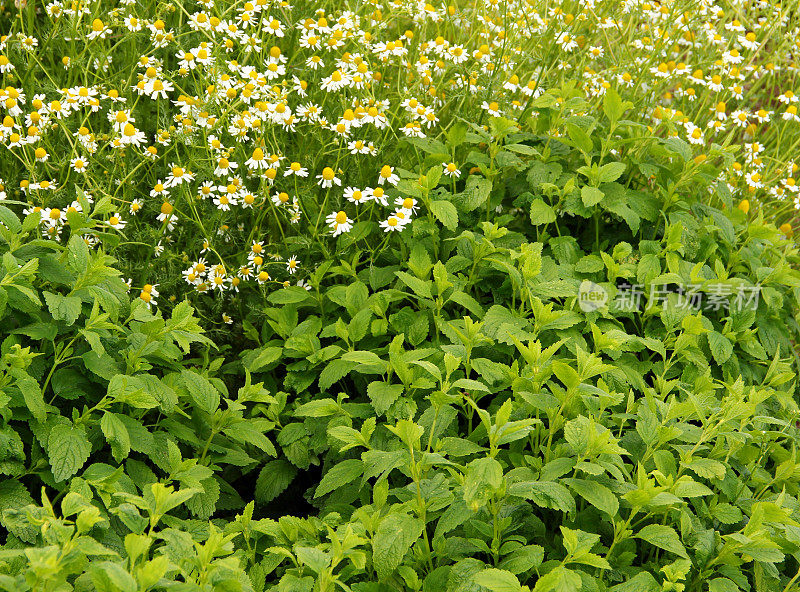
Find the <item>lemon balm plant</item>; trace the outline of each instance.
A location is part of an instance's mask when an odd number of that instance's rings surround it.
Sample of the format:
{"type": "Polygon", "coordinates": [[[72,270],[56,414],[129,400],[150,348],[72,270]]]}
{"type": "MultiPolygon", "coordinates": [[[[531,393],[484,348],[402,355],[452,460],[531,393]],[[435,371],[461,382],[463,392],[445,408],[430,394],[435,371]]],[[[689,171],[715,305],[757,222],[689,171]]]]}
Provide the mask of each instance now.
{"type": "MultiPolygon", "coordinates": [[[[693,156],[704,158],[715,141],[743,147],[722,173],[732,194],[785,223],[794,209],[797,108],[794,90],[794,13],[782,5],[763,2],[719,6],[710,2],[603,2],[558,6],[526,2],[430,4],[407,2],[308,5],[261,1],[230,3],[125,3],[110,8],[101,2],[7,5],[0,48],[2,86],[3,196],[43,212],[41,231],[49,240],[63,241],[68,208],[77,208],[80,190],[91,199],[111,196],[113,207],[89,236],[117,255],[135,294],[154,307],[190,296],[209,327],[241,322],[246,311],[280,286],[305,283],[327,256],[356,244],[372,252],[399,245],[397,234],[409,231],[408,221],[418,217],[453,217],[398,190],[397,183],[421,163],[421,156],[441,148],[446,133],[460,120],[485,126],[491,116],[528,118],[540,93],[574,80],[592,110],[612,86],[635,105],[631,114],[655,136],[684,138],[693,156]]],[[[460,193],[470,168],[481,165],[464,152],[443,154],[441,186],[460,193]]]]}

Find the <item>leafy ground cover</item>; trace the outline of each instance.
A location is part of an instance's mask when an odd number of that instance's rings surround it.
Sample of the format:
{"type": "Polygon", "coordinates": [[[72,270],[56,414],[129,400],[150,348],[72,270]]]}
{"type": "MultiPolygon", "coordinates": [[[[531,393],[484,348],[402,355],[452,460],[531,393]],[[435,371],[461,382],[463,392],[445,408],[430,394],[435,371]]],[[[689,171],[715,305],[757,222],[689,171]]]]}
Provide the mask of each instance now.
{"type": "Polygon", "coordinates": [[[444,5],[409,3],[334,5],[259,1],[233,3],[25,3],[4,7],[0,45],[3,106],[0,161],[0,401],[0,588],[11,591],[253,590],[385,592],[659,591],[720,592],[800,590],[797,358],[800,255],[792,238],[798,116],[793,88],[798,21],[791,8],[769,3],[496,2],[444,5]]]}

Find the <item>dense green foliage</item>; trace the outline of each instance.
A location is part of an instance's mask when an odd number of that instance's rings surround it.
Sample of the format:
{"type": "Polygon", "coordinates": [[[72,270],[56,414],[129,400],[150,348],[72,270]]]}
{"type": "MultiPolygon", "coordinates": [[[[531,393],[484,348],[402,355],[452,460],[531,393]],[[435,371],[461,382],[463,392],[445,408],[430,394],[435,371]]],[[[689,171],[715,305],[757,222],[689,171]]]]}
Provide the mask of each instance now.
{"type": "Polygon", "coordinates": [[[723,147],[698,164],[680,140],[657,140],[623,117],[625,106],[610,92],[602,118],[568,115],[584,105],[570,93],[537,99],[538,116],[523,127],[494,118],[488,129],[455,125],[444,142],[419,141],[420,169],[397,186],[432,213],[415,219],[396,249],[360,251],[356,232],[339,236],[336,252],[348,256],[323,262],[309,278],[310,291],[296,285],[269,294],[270,307],[253,310],[238,348],[218,349],[205,337],[188,303],[177,304],[168,319],[127,298],[125,286],[102,249],[89,250],[80,235],[109,205],[103,201],[69,214],[72,235],[65,247],[35,238],[39,213],[21,219],[0,205],[0,303],[2,428],[0,432],[0,505],[6,540],[0,554],[0,588],[10,591],[263,590],[290,592],[423,590],[429,592],[657,591],[793,590],[800,572],[797,371],[798,252],[777,229],[733,207],[716,170],[732,157],[723,147]],[[760,287],[757,306],[685,307],[677,293],[653,300],[651,286],[692,286],[708,296],[720,287],[760,287]],[[463,153],[476,172],[457,184],[440,180],[442,154],[463,153]],[[627,311],[613,304],[624,283],[642,285],[642,310],[627,311]],[[584,311],[578,298],[589,281],[610,295],[607,305],[584,311]],[[555,126],[566,131],[560,142],[542,133],[555,126]]]}

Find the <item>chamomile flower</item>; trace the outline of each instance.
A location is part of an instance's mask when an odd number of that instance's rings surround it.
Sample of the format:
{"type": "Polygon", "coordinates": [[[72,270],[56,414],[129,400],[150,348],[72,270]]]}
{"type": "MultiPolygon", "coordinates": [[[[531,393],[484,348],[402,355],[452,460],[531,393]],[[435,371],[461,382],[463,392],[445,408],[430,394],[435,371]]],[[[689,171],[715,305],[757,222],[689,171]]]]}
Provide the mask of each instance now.
{"type": "Polygon", "coordinates": [[[299,267],[300,263],[296,256],[292,255],[286,262],[286,267],[288,274],[292,274],[296,273],[299,267]]]}
{"type": "Polygon", "coordinates": [[[328,215],[325,222],[332,228],[332,236],[335,237],[343,233],[349,232],[352,228],[352,222],[347,216],[346,212],[340,210],[337,212],[335,211],[328,215]]]}
{"type": "Polygon", "coordinates": [[[75,172],[81,174],[85,173],[87,169],[87,160],[81,157],[76,157],[70,160],[70,165],[75,172]]]}
{"type": "Polygon", "coordinates": [[[119,213],[115,213],[107,219],[107,224],[112,228],[118,230],[122,230],[128,222],[124,221],[119,213]]]}
{"type": "Polygon", "coordinates": [[[411,197],[401,198],[403,197],[397,197],[394,203],[408,216],[415,214],[418,208],[418,204],[417,200],[411,197]]]}
{"type": "Polygon", "coordinates": [[[383,185],[384,183],[388,183],[389,185],[396,186],[399,181],[399,176],[394,172],[394,168],[388,165],[384,165],[381,169],[379,173],[378,182],[379,185],[383,185]]]}
{"type": "Polygon", "coordinates": [[[284,172],[284,176],[289,176],[294,175],[298,177],[308,177],[308,170],[304,167],[298,162],[292,162],[287,168],[284,172]]]}
{"type": "Polygon", "coordinates": [[[383,228],[384,232],[398,232],[403,230],[404,224],[401,219],[394,215],[390,215],[387,219],[380,222],[378,227],[383,228]]]}
{"type": "Polygon", "coordinates": [[[100,39],[105,39],[107,35],[111,33],[111,30],[101,19],[97,18],[92,21],[91,26],[91,31],[87,35],[88,40],[100,39]]]}
{"type": "Polygon", "coordinates": [[[342,183],[340,178],[336,176],[335,171],[330,167],[324,167],[322,173],[316,177],[319,185],[323,188],[331,188],[334,184],[340,187],[342,183]]]}
{"type": "Polygon", "coordinates": [[[460,177],[461,173],[456,164],[452,162],[443,165],[443,175],[450,177],[460,177]]]}

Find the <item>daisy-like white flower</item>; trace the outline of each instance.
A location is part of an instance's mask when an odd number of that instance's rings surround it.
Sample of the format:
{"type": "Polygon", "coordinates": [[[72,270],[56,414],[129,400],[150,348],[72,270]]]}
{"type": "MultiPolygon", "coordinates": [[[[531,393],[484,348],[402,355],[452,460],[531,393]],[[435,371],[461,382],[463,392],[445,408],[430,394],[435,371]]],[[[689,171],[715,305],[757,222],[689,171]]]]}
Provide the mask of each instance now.
{"type": "Polygon", "coordinates": [[[456,164],[452,162],[443,165],[443,174],[449,177],[460,177],[461,173],[456,164]]]}
{"type": "Polygon", "coordinates": [[[86,172],[87,168],[87,161],[81,157],[76,157],[71,160],[70,164],[73,170],[78,173],[82,173],[86,172]]]}
{"type": "Polygon", "coordinates": [[[395,215],[390,215],[387,219],[380,222],[379,226],[384,229],[384,232],[397,232],[402,231],[405,225],[403,221],[399,217],[395,215]]]}
{"type": "Polygon", "coordinates": [[[330,167],[324,167],[322,173],[316,177],[319,185],[323,188],[331,188],[334,184],[341,187],[341,180],[336,175],[335,171],[330,167]]]}
{"type": "Polygon", "coordinates": [[[377,187],[375,188],[367,188],[363,191],[368,194],[369,198],[373,199],[379,203],[383,206],[388,206],[388,197],[382,187],[377,187]]]}
{"type": "Polygon", "coordinates": [[[124,127],[119,141],[124,145],[129,145],[140,146],[146,142],[146,137],[143,131],[139,130],[131,123],[127,123],[124,127]]]}
{"type": "Polygon", "coordinates": [[[705,140],[704,136],[701,129],[696,126],[692,125],[687,127],[687,138],[690,143],[700,145],[704,144],[705,140]]]}
{"type": "Polygon", "coordinates": [[[134,198],[131,202],[131,203],[129,207],[129,211],[131,215],[135,215],[141,210],[142,206],[142,202],[138,199],[134,198]]]}
{"type": "Polygon", "coordinates": [[[269,281],[270,281],[271,277],[267,271],[262,269],[255,276],[256,281],[260,284],[263,284],[269,281]]]}
{"type": "Polygon", "coordinates": [[[749,120],[749,115],[746,111],[742,110],[736,110],[731,113],[730,117],[732,122],[738,127],[747,127],[749,120]]]}
{"type": "Polygon", "coordinates": [[[155,198],[161,196],[168,194],[168,189],[167,191],[166,184],[160,179],[154,186],[154,187],[150,192],[150,196],[155,198]]]}
{"type": "Polygon", "coordinates": [[[345,198],[352,203],[358,205],[369,201],[370,197],[367,192],[361,190],[355,187],[348,187],[344,190],[343,194],[345,198]]]}
{"type": "Polygon", "coordinates": [[[0,55],[0,73],[8,73],[14,70],[14,66],[6,55],[0,55]]]}
{"type": "Polygon", "coordinates": [[[228,160],[228,158],[223,157],[218,160],[216,168],[214,171],[214,175],[219,176],[226,176],[233,173],[231,172],[238,167],[238,163],[228,160]]]}
{"type": "Polygon", "coordinates": [[[107,219],[107,224],[112,228],[119,230],[123,229],[128,222],[124,221],[119,213],[115,213],[107,219]]]}
{"type": "Polygon", "coordinates": [[[395,187],[399,181],[399,176],[394,172],[394,168],[388,165],[384,165],[381,169],[379,173],[378,183],[381,185],[387,183],[395,187]]]}
{"type": "Polygon", "coordinates": [[[293,274],[297,271],[300,264],[300,260],[297,260],[296,256],[293,255],[286,261],[287,271],[289,274],[293,274]]]}
{"type": "Polygon", "coordinates": [[[165,187],[173,187],[181,185],[181,184],[190,182],[194,180],[194,174],[190,171],[174,163],[169,164],[170,173],[164,184],[165,187]]]}
{"type": "Polygon", "coordinates": [[[352,222],[344,211],[335,212],[335,211],[327,216],[326,221],[328,225],[332,228],[332,236],[335,237],[343,233],[349,232],[352,228],[352,222]]]}
{"type": "Polygon", "coordinates": [[[491,101],[493,102],[482,101],[481,108],[487,111],[491,116],[496,117],[501,117],[502,113],[497,102],[491,101]]]}
{"type": "Polygon", "coordinates": [[[293,175],[300,177],[308,177],[308,170],[304,167],[298,162],[292,162],[289,166],[284,172],[284,176],[288,176],[293,175]]]}
{"type": "Polygon", "coordinates": [[[796,105],[789,105],[786,110],[782,115],[783,120],[790,121],[800,122],[800,118],[798,115],[798,110],[796,105]]]}
{"type": "Polygon", "coordinates": [[[256,147],[253,152],[251,158],[246,161],[245,165],[248,169],[256,171],[263,170],[268,168],[268,162],[265,156],[263,149],[259,147],[256,147]]]}
{"type": "Polygon", "coordinates": [[[230,195],[227,193],[224,193],[217,195],[213,198],[213,202],[217,207],[219,209],[223,211],[229,211],[231,207],[237,205],[238,201],[236,195],[230,195]]]}
{"type": "Polygon", "coordinates": [[[411,215],[415,214],[418,208],[418,204],[417,200],[411,197],[401,198],[403,197],[399,197],[394,201],[395,205],[402,209],[405,214],[410,217],[411,215]]]}
{"type": "Polygon", "coordinates": [[[105,39],[107,35],[111,33],[111,29],[107,26],[104,23],[101,19],[97,18],[92,21],[91,26],[91,31],[87,35],[88,40],[93,40],[98,38],[105,39]]]}

